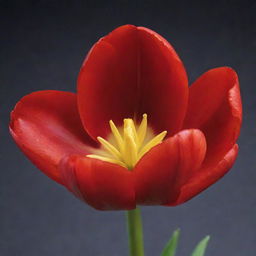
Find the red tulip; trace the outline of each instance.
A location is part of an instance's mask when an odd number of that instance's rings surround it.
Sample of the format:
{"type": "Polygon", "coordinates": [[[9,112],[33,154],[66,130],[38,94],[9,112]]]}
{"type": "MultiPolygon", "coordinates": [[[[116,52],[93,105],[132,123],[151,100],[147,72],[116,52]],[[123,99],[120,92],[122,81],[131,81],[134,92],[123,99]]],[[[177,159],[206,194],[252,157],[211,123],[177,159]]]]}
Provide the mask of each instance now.
{"type": "Polygon", "coordinates": [[[127,25],[118,28],[98,41],[89,52],[82,66],[78,80],[77,94],[60,91],[42,91],[31,93],[20,100],[11,114],[10,131],[18,146],[35,165],[53,180],[65,186],[78,197],[99,210],[132,209],[139,205],[161,205],[172,206],[180,204],[190,199],[214,183],[229,171],[236,158],[238,150],[236,142],[240,131],[242,112],[238,78],[236,72],[227,66],[209,70],[200,77],[189,88],[186,72],[181,61],[170,44],[158,34],[146,28],[127,25]]]}

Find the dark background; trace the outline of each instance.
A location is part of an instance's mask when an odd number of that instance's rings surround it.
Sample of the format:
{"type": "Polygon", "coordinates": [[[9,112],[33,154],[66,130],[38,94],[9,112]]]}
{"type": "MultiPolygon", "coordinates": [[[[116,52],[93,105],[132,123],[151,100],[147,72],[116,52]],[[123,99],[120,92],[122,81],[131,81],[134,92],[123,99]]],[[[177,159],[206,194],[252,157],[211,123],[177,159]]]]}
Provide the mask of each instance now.
{"type": "Polygon", "coordinates": [[[188,256],[197,242],[206,235],[211,234],[212,238],[206,256],[256,256],[256,127],[256,28],[255,21],[256,5],[254,1],[159,1],[105,1],[101,3],[84,1],[0,1],[1,14],[0,19],[0,119],[0,155],[1,163],[0,196],[0,256],[86,256],[113,256],[128,255],[124,212],[102,212],[94,210],[76,199],[62,187],[46,177],[31,164],[16,147],[8,132],[9,113],[19,99],[32,91],[50,89],[75,91],[77,74],[84,57],[94,42],[117,26],[129,23],[148,27],[158,32],[173,44],[184,63],[191,81],[210,68],[226,65],[233,67],[239,74],[243,99],[244,119],[240,142],[240,154],[232,171],[216,184],[190,202],[176,208],[156,207],[143,207],[146,256],[159,256],[161,250],[175,228],[180,227],[182,231],[181,241],[177,256],[188,256]]]}

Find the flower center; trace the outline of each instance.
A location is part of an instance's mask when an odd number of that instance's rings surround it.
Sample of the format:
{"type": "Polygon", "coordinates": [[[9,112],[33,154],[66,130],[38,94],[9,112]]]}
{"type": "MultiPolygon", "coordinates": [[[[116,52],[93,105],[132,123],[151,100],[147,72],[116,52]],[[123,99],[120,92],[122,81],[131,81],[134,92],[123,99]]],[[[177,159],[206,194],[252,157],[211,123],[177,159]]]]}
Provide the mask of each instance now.
{"type": "Polygon", "coordinates": [[[112,120],[109,121],[110,127],[112,132],[107,141],[101,137],[96,137],[101,144],[101,148],[93,151],[94,154],[87,155],[87,157],[93,158],[117,164],[131,170],[145,153],[155,146],[161,143],[168,132],[164,131],[159,134],[155,136],[152,130],[148,127],[147,122],[147,114],[144,114],[140,125],[136,125],[132,118],[127,118],[123,120],[123,127],[117,128],[112,120]]]}

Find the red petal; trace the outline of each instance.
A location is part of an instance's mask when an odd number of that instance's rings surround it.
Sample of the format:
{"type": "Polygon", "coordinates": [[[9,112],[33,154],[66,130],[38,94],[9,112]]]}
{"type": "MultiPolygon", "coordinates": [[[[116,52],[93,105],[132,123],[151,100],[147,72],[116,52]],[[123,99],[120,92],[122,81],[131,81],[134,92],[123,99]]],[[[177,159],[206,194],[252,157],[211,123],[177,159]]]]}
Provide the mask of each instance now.
{"type": "Polygon", "coordinates": [[[236,144],[225,156],[222,160],[217,163],[217,164],[207,168],[203,168],[195,175],[190,180],[190,181],[181,188],[181,192],[177,200],[169,204],[170,205],[177,205],[185,202],[189,200],[204,190],[217,181],[227,173],[230,169],[234,163],[237,156],[238,151],[238,147],[236,144]]]}
{"type": "Polygon", "coordinates": [[[184,117],[187,105],[188,90],[187,83],[187,77],[182,63],[174,50],[167,41],[153,31],[145,28],[128,25],[118,28],[95,44],[88,55],[82,67],[78,81],[78,100],[80,113],[84,126],[90,135],[95,138],[99,135],[105,137],[109,131],[108,123],[111,118],[116,124],[120,125],[125,117],[134,117],[141,119],[143,113],[147,113],[149,117],[149,121],[156,132],[169,131],[169,135],[176,133],[181,127],[184,117]]]}
{"type": "Polygon", "coordinates": [[[136,208],[133,180],[133,173],[118,165],[95,159],[88,158],[83,156],[73,156],[69,158],[64,158],[61,162],[60,166],[67,188],[71,191],[78,197],[83,199],[86,203],[99,210],[130,210],[136,208]]]}
{"type": "Polygon", "coordinates": [[[190,178],[198,169],[200,167],[205,155],[206,149],[206,142],[203,133],[198,130],[192,129],[194,130],[185,130],[166,140],[164,142],[153,148],[139,161],[134,170],[135,178],[136,200],[138,204],[150,205],[157,204],[166,204],[171,200],[175,200],[179,194],[179,190],[180,186],[187,182],[190,178]]]}
{"type": "Polygon", "coordinates": [[[240,131],[242,115],[242,110],[238,78],[234,70],[227,67],[223,67],[210,70],[202,75],[190,88],[188,111],[185,121],[185,128],[197,128],[203,131],[206,137],[207,143],[207,153],[205,161],[205,166],[216,162],[223,158],[226,153],[233,147],[239,135],[240,131]]]}
{"type": "Polygon", "coordinates": [[[90,138],[83,129],[79,116],[77,108],[76,95],[68,92],[54,91],[38,91],[23,97],[17,104],[11,115],[10,131],[14,139],[20,148],[35,165],[51,178],[60,183],[62,183],[57,166],[61,158],[66,155],[77,153],[86,153],[88,150],[88,145],[92,143],[90,138]]]}
{"type": "Polygon", "coordinates": [[[76,155],[68,155],[70,156],[63,157],[59,163],[59,167],[61,178],[62,176],[63,185],[65,185],[67,189],[71,192],[78,198],[83,201],[85,201],[84,197],[81,192],[79,186],[78,181],[76,175],[75,166],[76,168],[76,163],[78,156],[76,155]]]}

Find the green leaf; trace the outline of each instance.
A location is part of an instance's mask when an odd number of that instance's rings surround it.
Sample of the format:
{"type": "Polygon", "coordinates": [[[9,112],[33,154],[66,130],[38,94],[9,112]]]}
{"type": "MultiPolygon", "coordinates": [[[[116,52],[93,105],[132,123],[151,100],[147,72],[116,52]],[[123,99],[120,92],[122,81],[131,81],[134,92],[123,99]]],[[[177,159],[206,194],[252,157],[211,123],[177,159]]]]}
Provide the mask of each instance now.
{"type": "Polygon", "coordinates": [[[161,256],[175,256],[175,254],[179,238],[180,234],[180,230],[178,229],[175,231],[174,231],[171,238],[168,242],[166,246],[162,252],[161,256]]]}
{"type": "Polygon", "coordinates": [[[207,236],[202,240],[200,241],[194,250],[191,256],[204,256],[206,248],[208,244],[210,237],[211,236],[207,236]]]}

